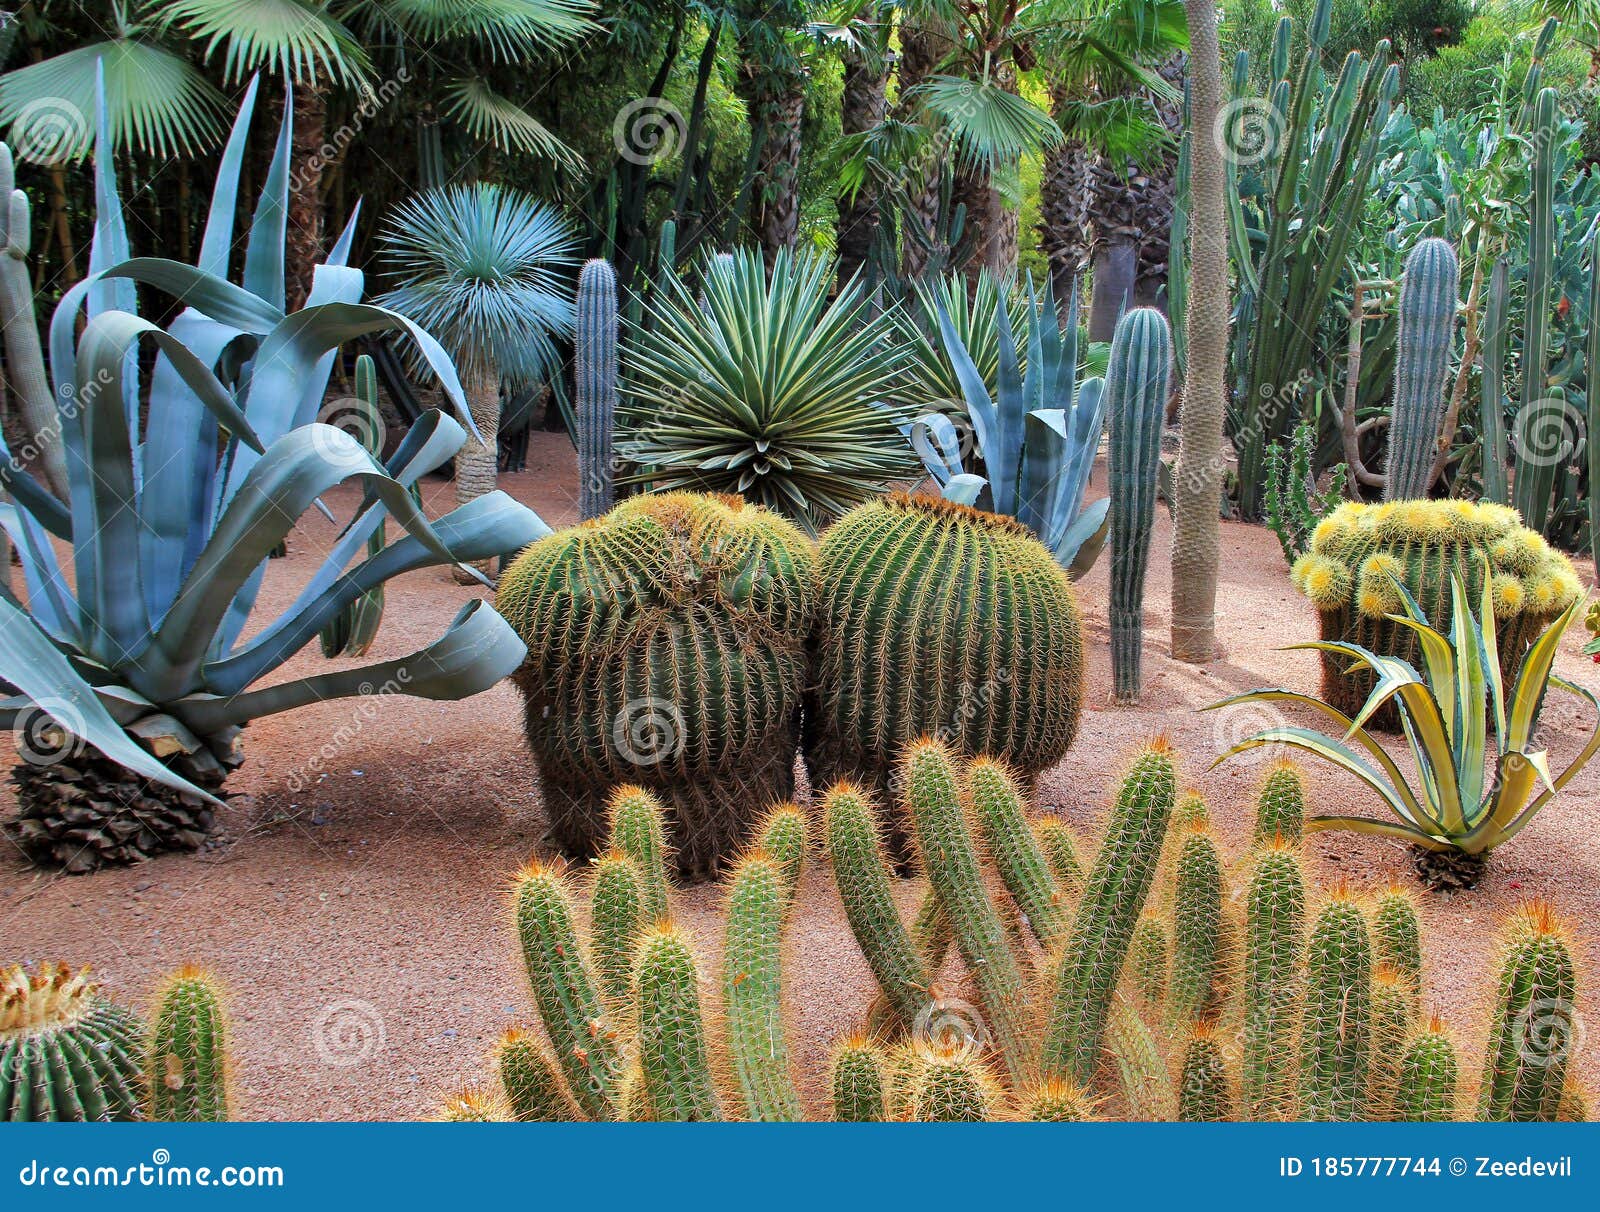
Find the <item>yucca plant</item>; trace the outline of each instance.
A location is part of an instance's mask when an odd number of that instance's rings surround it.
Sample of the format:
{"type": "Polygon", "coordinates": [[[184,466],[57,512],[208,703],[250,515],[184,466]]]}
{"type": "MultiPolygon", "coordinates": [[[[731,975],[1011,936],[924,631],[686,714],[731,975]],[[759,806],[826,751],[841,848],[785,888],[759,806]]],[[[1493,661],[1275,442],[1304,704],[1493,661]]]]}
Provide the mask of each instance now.
{"type": "Polygon", "coordinates": [[[28,855],[78,871],[201,843],[225,777],[240,761],[238,734],[251,719],[332,698],[378,692],[454,700],[487,688],[518,667],[526,650],[509,626],[482,601],[472,600],[437,642],[409,656],[256,689],[251,686],[290,658],[348,606],[395,575],[421,567],[488,558],[550,533],[536,515],[502,494],[488,495],[430,524],[407,488],[463,446],[467,430],[440,410],[422,416],[385,466],[345,430],[317,421],[333,358],[343,341],[391,331],[406,335],[461,410],[461,388],[448,356],[431,335],[396,312],[360,303],[364,275],[344,264],[353,233],[348,228],[316,275],[307,307],[285,316],[283,257],[289,139],[282,128],[248,238],[242,285],[224,279],[254,89],[225,150],[198,266],[152,258],[129,260],[103,105],[95,170],[99,214],[89,277],[64,294],[50,328],[51,362],[71,490],[63,504],[0,448],[0,480],[17,504],[0,512],[21,553],[24,591],[0,583],[0,726],[17,728],[25,761],[15,769],[19,813],[5,831],[28,855]],[[282,615],[247,631],[270,553],[318,498],[344,482],[361,486],[362,498],[309,582],[282,615]],[[166,332],[116,304],[137,282],[182,296],[188,306],[166,332]],[[388,516],[406,536],[350,568],[388,516]],[[146,400],[141,399],[136,346],[145,338],[158,349],[146,400]],[[70,555],[71,577],[57,558],[58,544],[70,555]]]}
{"type": "Polygon", "coordinates": [[[996,307],[1005,300],[1012,330],[1026,326],[1025,298],[1022,292],[1007,292],[1000,279],[985,269],[974,281],[961,273],[949,273],[928,279],[912,280],[902,306],[893,314],[897,336],[905,351],[906,363],[887,398],[911,412],[937,411],[964,418],[967,406],[960,380],[944,349],[939,316],[942,309],[990,393],[996,390],[1000,362],[1000,341],[996,307]]]}
{"type": "Polygon", "coordinates": [[[496,487],[501,381],[529,385],[542,382],[561,365],[554,340],[572,333],[575,307],[563,271],[575,263],[573,234],[556,209],[515,190],[481,183],[425,191],[400,204],[391,217],[382,238],[383,251],[398,284],[379,301],[437,335],[461,371],[473,420],[485,440],[481,446],[464,451],[455,464],[457,504],[464,504],[496,487]]]}
{"type": "Polygon", "coordinates": [[[1422,670],[1399,658],[1379,655],[1360,645],[1337,640],[1291,645],[1344,656],[1375,674],[1377,684],[1354,719],[1315,697],[1283,689],[1258,690],[1211,705],[1212,710],[1250,702],[1286,702],[1309,707],[1346,729],[1340,738],[1290,725],[1269,729],[1234,745],[1216,761],[1262,745],[1288,745],[1311,752],[1354,776],[1378,796],[1397,819],[1390,821],[1343,815],[1316,816],[1306,820],[1306,830],[1346,829],[1408,841],[1418,848],[1418,872],[1434,885],[1475,883],[1490,852],[1516,835],[1600,749],[1600,722],[1581,750],[1561,774],[1552,776],[1546,751],[1534,748],[1547,691],[1552,685],[1588,701],[1600,719],[1600,702],[1593,693],[1555,674],[1552,667],[1560,641],[1581,610],[1581,599],[1572,603],[1530,646],[1507,693],[1493,625],[1493,588],[1485,574],[1479,613],[1474,616],[1462,578],[1452,577],[1450,632],[1446,635],[1432,627],[1414,597],[1392,576],[1405,611],[1389,617],[1418,635],[1422,670]],[[1415,788],[1365,725],[1379,708],[1393,699],[1419,775],[1415,788]]]}
{"type": "Polygon", "coordinates": [[[700,299],[679,279],[669,278],[648,325],[636,328],[628,368],[620,454],[639,468],[626,479],[662,490],[682,489],[737,494],[789,517],[811,532],[917,470],[914,458],[897,428],[897,414],[883,402],[903,363],[888,317],[876,316],[858,279],[829,301],[833,280],[831,261],[818,253],[781,251],[769,274],[760,253],[746,249],[707,263],[700,299]]]}
{"type": "Polygon", "coordinates": [[[972,434],[971,451],[982,459],[983,476],[967,470],[964,445],[952,419],[941,412],[926,413],[907,426],[912,445],[948,499],[1019,519],[1033,531],[1074,579],[1088,571],[1099,555],[1109,527],[1109,497],[1084,506],[1083,497],[1100,442],[1104,421],[1104,378],[1094,377],[1078,383],[1078,299],[1074,288],[1064,325],[1058,322],[1056,305],[1048,283],[1041,299],[1029,286],[1023,296],[1026,325],[1026,367],[1016,343],[1007,295],[1000,292],[993,305],[998,353],[994,396],[941,300],[935,300],[944,348],[963,393],[972,434]]]}

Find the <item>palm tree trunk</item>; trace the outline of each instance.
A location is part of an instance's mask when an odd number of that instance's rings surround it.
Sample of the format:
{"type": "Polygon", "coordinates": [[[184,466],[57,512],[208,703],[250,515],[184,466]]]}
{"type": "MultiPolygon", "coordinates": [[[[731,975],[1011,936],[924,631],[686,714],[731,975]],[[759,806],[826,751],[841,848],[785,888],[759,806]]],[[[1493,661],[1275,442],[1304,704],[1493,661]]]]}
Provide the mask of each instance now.
{"type": "MultiPolygon", "coordinates": [[[[916,225],[916,232],[907,232],[901,242],[901,268],[908,277],[921,278],[928,269],[938,228],[942,165],[938,158],[922,157],[917,178],[907,182],[909,211],[904,222],[916,225]]],[[[911,22],[910,16],[902,16],[900,27],[900,55],[898,72],[901,118],[909,117],[910,107],[903,98],[933,72],[940,58],[938,44],[930,33],[911,22]]]]}
{"type": "Polygon", "coordinates": [[[1092,155],[1084,144],[1076,140],[1068,140],[1046,152],[1041,180],[1040,218],[1039,227],[1041,247],[1049,262],[1052,288],[1063,320],[1072,291],[1088,259],[1090,235],[1087,201],[1092,155]]]}
{"type": "MultiPolygon", "coordinates": [[[[469,412],[482,438],[481,442],[470,436],[454,457],[456,501],[458,507],[495,490],[497,485],[500,408],[499,373],[493,369],[462,365],[461,380],[469,412]]],[[[494,575],[494,560],[477,562],[475,567],[486,576],[494,575]]],[[[470,583],[467,577],[458,572],[455,579],[463,583],[470,583]]]]}
{"type": "MultiPolygon", "coordinates": [[[[846,136],[862,134],[881,124],[886,112],[887,69],[882,57],[875,63],[866,55],[850,53],[844,57],[841,108],[841,131],[846,136]]],[[[879,228],[877,183],[869,177],[853,196],[836,199],[839,216],[837,231],[838,281],[841,288],[855,276],[866,262],[879,228]]],[[[859,20],[872,20],[875,6],[869,4],[860,9],[859,20]]]]}
{"type": "Polygon", "coordinates": [[[1093,255],[1093,288],[1088,330],[1090,339],[1096,341],[1111,341],[1118,317],[1138,302],[1135,297],[1140,247],[1124,234],[1118,233],[1117,238],[1096,242],[1093,255]]]}
{"type": "Polygon", "coordinates": [[[301,308],[310,292],[314,267],[323,257],[323,181],[326,168],[324,153],[327,104],[327,85],[319,79],[297,87],[292,135],[292,169],[286,244],[286,292],[289,311],[301,308]]]}
{"type": "Polygon", "coordinates": [[[1197,664],[1215,656],[1215,609],[1220,551],[1219,508],[1224,469],[1223,456],[1226,363],[1229,315],[1227,230],[1224,198],[1225,178],[1220,147],[1210,136],[1222,106],[1222,76],[1214,0],[1185,0],[1190,36],[1190,109],[1191,151],[1188,298],[1186,319],[1188,358],[1181,417],[1181,449],[1173,477],[1176,521],[1171,561],[1173,588],[1171,643],[1173,657],[1197,664]]]}
{"type": "MultiPolygon", "coordinates": [[[[1016,264],[1018,245],[1018,212],[1007,206],[990,173],[980,168],[957,169],[955,199],[966,206],[965,233],[972,255],[966,266],[967,277],[975,279],[984,269],[1003,278],[1016,264]]],[[[993,65],[992,81],[997,86],[1013,92],[1017,90],[1015,70],[1008,59],[993,65]]]]}
{"type": "Polygon", "coordinates": [[[794,247],[798,234],[799,171],[805,79],[796,62],[773,62],[751,43],[741,38],[741,58],[735,90],[745,103],[756,160],[751,192],[750,220],[769,266],[781,249],[794,247]]]}

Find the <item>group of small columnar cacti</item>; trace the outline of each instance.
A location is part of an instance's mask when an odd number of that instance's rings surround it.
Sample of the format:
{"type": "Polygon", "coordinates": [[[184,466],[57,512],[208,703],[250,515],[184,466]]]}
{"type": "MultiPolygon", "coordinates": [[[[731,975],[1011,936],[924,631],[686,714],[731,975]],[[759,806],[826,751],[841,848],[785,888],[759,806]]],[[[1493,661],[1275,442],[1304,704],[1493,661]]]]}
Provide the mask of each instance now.
{"type": "Polygon", "coordinates": [[[1101,1118],[1215,1120],[1582,1119],[1588,1107],[1570,1070],[1577,991],[1570,942],[1549,907],[1533,904],[1512,914],[1502,938],[1499,982],[1484,1016],[1484,1063],[1473,1067],[1427,1001],[1416,903],[1398,886],[1372,896],[1309,885],[1299,852],[1305,790],[1298,769],[1283,763],[1265,777],[1249,857],[1227,862],[1198,795],[1178,795],[1174,753],[1158,740],[1134,755],[1091,860],[1058,816],[1032,820],[1017,781],[996,761],[963,758],[929,738],[908,747],[896,785],[928,890],[912,921],[898,909],[884,832],[870,791],[847,780],[828,790],[816,815],[846,917],[877,987],[862,1024],[834,1045],[826,1078],[827,1107],[806,1103],[788,1044],[783,953],[796,890],[810,850],[805,814],[791,803],[774,807],[727,878],[721,968],[712,967],[674,918],[664,808],[643,788],[620,788],[609,802],[610,849],[584,873],[535,862],[516,876],[514,917],[541,1027],[510,1029],[495,1048],[496,1086],[454,1093],[439,1113],[444,1119],[594,1120],[1079,1120],[1101,1118]]]}
{"type": "Polygon", "coordinates": [[[225,1015],[216,982],[200,969],[184,967],[167,979],[158,994],[152,1021],[147,1025],[138,1015],[103,995],[84,970],[73,972],[63,965],[44,964],[31,974],[19,965],[0,973],[0,1122],[146,1119],[174,1122],[214,1122],[228,1119],[229,1064],[225,1015]]]}

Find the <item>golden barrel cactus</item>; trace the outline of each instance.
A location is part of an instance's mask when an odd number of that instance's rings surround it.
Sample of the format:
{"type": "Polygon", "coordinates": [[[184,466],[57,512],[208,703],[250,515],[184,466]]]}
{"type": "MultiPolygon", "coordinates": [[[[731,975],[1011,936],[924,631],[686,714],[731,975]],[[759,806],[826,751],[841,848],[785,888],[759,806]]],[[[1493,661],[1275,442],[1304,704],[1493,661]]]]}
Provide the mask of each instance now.
{"type": "MultiPolygon", "coordinates": [[[[1484,575],[1490,575],[1501,667],[1508,679],[1514,676],[1526,648],[1583,590],[1570,562],[1524,525],[1515,510],[1497,504],[1450,500],[1407,500],[1374,505],[1348,502],[1329,514],[1314,529],[1309,550],[1294,563],[1290,579],[1318,610],[1322,638],[1358,644],[1376,653],[1418,662],[1417,634],[1387,617],[1404,611],[1396,580],[1405,586],[1435,627],[1449,629],[1451,576],[1461,575],[1471,602],[1479,601],[1484,575]]],[[[1345,672],[1350,662],[1338,654],[1324,654],[1322,698],[1348,715],[1356,715],[1374,686],[1371,671],[1345,672]]],[[[1396,726],[1397,714],[1387,705],[1377,718],[1379,726],[1396,726]]]]}
{"type": "Polygon", "coordinates": [[[502,577],[496,606],[528,644],[529,657],[513,679],[524,696],[527,738],[540,770],[553,842],[571,854],[589,855],[606,832],[606,798],[619,785],[639,784],[658,795],[668,807],[679,872],[685,879],[709,879],[738,848],[761,812],[792,795],[807,634],[813,617],[814,547],[790,522],[736,497],[675,493],[634,497],[604,516],[546,538],[528,548],[502,577]]]}

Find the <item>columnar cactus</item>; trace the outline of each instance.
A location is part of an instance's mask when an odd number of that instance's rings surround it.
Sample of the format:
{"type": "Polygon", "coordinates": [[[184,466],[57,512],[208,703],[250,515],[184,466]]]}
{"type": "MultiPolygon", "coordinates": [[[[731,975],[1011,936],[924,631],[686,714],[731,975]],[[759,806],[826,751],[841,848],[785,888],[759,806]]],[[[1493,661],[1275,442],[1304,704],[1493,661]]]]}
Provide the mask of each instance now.
{"type": "Polygon", "coordinates": [[[1082,888],[1083,870],[1079,855],[1079,847],[1071,826],[1059,816],[1048,814],[1035,821],[1033,828],[1035,839],[1050,866],[1051,872],[1064,894],[1075,896],[1082,888]]]}
{"type": "Polygon", "coordinates": [[[1192,1031],[1184,1049],[1179,1087],[1178,1120],[1186,1122],[1225,1122],[1234,1118],[1235,1103],[1228,1063],[1214,1029],[1208,1024],[1200,1024],[1192,1031]]]}
{"type": "Polygon", "coordinates": [[[700,973],[688,937],[668,921],[652,927],[641,939],[635,961],[634,980],[634,1006],[638,1027],[638,1052],[645,1096],[656,1118],[675,1121],[721,1120],[722,1110],[710,1069],[708,1044],[698,990],[700,973]]]}
{"type": "Polygon", "coordinates": [[[1055,991],[1045,1036],[1042,1062],[1044,1074],[1086,1085],[1093,1076],[1110,1003],[1126,957],[1129,942],[1148,895],[1176,794],[1176,777],[1171,747],[1159,740],[1144,748],[1136,757],[1120,791],[1055,974],[1055,991]]]}
{"type": "MultiPolygon", "coordinates": [[[[1391,576],[1404,585],[1435,628],[1449,632],[1451,577],[1461,576],[1471,602],[1479,601],[1486,567],[1491,576],[1497,643],[1503,676],[1512,685],[1526,648],[1582,590],[1570,561],[1521,524],[1516,512],[1503,506],[1457,500],[1346,504],[1327,516],[1313,532],[1310,550],[1295,563],[1290,579],[1317,609],[1322,639],[1349,642],[1417,664],[1417,633],[1387,617],[1402,612],[1403,602],[1391,576]]],[[[1322,654],[1322,699],[1350,716],[1357,714],[1375,684],[1371,671],[1346,672],[1350,662],[1340,655],[1322,654]]],[[[1397,715],[1389,706],[1375,718],[1380,726],[1395,726],[1397,715]]]]}
{"type": "Polygon", "coordinates": [[[629,784],[616,789],[606,807],[609,840],[617,852],[631,860],[639,876],[643,917],[653,923],[667,916],[669,907],[667,868],[670,856],[663,823],[665,816],[662,802],[641,787],[629,784]]]}
{"type": "Polygon", "coordinates": [[[84,969],[74,973],[63,965],[43,965],[32,976],[19,965],[0,972],[0,1122],[129,1120],[138,1118],[144,1090],[145,1032],[136,1015],[101,996],[84,969]]]}
{"type": "Polygon", "coordinates": [[[1435,1017],[1407,1043],[1400,1061],[1399,1079],[1394,1109],[1394,1119],[1410,1122],[1446,1122],[1456,1120],[1459,1067],[1456,1049],[1441,1020],[1435,1017]]]}
{"type": "Polygon", "coordinates": [[[576,420],[578,433],[580,484],[580,517],[586,521],[607,514],[614,504],[614,429],[618,390],[618,361],[617,282],[610,263],[597,259],[586,262],[579,276],[576,311],[576,420]]]}
{"type": "Polygon", "coordinates": [[[1293,1113],[1295,1080],[1293,1037],[1300,1001],[1300,962],[1304,931],[1306,883],[1298,851],[1278,839],[1254,855],[1247,893],[1242,995],[1243,1007],[1241,1094],[1246,1115],[1253,1120],[1288,1119],[1293,1113]]]}
{"type": "Polygon", "coordinates": [[[797,891],[809,846],[805,813],[793,803],[785,803],[776,806],[769,812],[755,839],[755,849],[765,854],[777,864],[782,872],[790,897],[797,891]]]}
{"type": "Polygon", "coordinates": [[[1407,977],[1388,964],[1380,962],[1373,967],[1371,1011],[1372,1035],[1372,1056],[1369,1074],[1368,1106],[1373,1119],[1393,1119],[1397,1112],[1403,1052],[1414,1030],[1416,1017],[1414,988],[1407,977]]]}
{"type": "Polygon", "coordinates": [[[1169,975],[1169,934],[1166,924],[1159,915],[1146,910],[1136,927],[1130,945],[1128,964],[1128,973],[1134,992],[1149,1012],[1160,1012],[1167,993],[1169,975]]]}
{"type": "Polygon", "coordinates": [[[887,1061],[881,1048],[862,1035],[852,1035],[844,1039],[833,1051],[830,1062],[830,1088],[833,1117],[836,1122],[880,1122],[888,1118],[887,1097],[888,1076],[887,1061]]]}
{"type": "Polygon", "coordinates": [[[1535,1122],[1556,1120],[1577,1032],[1576,976],[1569,934],[1549,905],[1538,901],[1517,911],[1506,928],[1498,987],[1490,1021],[1484,1073],[1479,1087],[1478,1118],[1487,1121],[1535,1122]]]}
{"type": "Polygon", "coordinates": [[[0,141],[0,325],[5,341],[6,382],[15,394],[15,406],[26,427],[29,440],[37,444],[40,464],[50,488],[64,498],[69,490],[64,445],[60,438],[61,424],[46,372],[29,263],[33,225],[30,204],[26,193],[15,188],[14,158],[8,145],[0,141]]]}
{"type": "Polygon", "coordinates": [[[1406,258],[1398,306],[1398,335],[1384,497],[1392,501],[1427,497],[1446,407],[1445,382],[1451,359],[1459,286],[1459,265],[1455,251],[1445,239],[1429,238],[1420,241],[1406,258]]]}
{"type": "Polygon", "coordinates": [[[1002,1102],[1001,1092],[982,1062],[961,1052],[947,1053],[919,1050],[909,1076],[912,1118],[919,1122],[979,1122],[995,1119],[1002,1102]]]}
{"type": "Polygon", "coordinates": [[[1046,1079],[1035,1086],[1023,1099],[1023,1119],[1032,1122],[1085,1122],[1097,1119],[1094,1100],[1082,1089],[1057,1079],[1046,1079]]]}
{"type": "Polygon", "coordinates": [[[1278,839],[1290,844],[1298,844],[1303,837],[1305,814],[1305,781],[1302,773],[1295,763],[1286,759],[1275,764],[1266,775],[1260,790],[1252,845],[1265,846],[1278,839]]]}
{"type": "Polygon", "coordinates": [[[1366,1117],[1372,1048],[1372,951],[1366,918],[1357,904],[1341,888],[1322,909],[1313,925],[1306,951],[1305,993],[1299,1052],[1298,1118],[1316,1121],[1355,1121],[1366,1117]]]}
{"type": "Polygon", "coordinates": [[[1110,437],[1109,472],[1111,571],[1111,644],[1115,699],[1120,703],[1137,704],[1141,688],[1144,583],[1155,514],[1161,437],[1169,391],[1171,340],[1166,318],[1153,308],[1135,308],[1116,324],[1105,387],[1110,437]]]}
{"type": "Polygon", "coordinates": [[[568,1096],[565,1084],[547,1050],[534,1036],[517,1028],[511,1028],[501,1036],[494,1050],[495,1065],[512,1118],[524,1122],[564,1122],[578,1118],[577,1110],[568,1096]]]}
{"type": "Polygon", "coordinates": [[[228,1120],[228,1075],[227,1028],[221,998],[215,980],[199,968],[183,967],[166,981],[158,995],[149,1054],[148,1075],[151,1119],[174,1122],[224,1122],[228,1120]]]}
{"type": "Polygon", "coordinates": [[[807,756],[814,785],[825,786],[849,777],[882,794],[906,744],[931,734],[963,755],[986,754],[1004,762],[1025,782],[1058,761],[1076,736],[1083,695],[1083,649],[1078,607],[1066,574],[1023,524],[939,499],[896,493],[853,510],[823,535],[818,558],[819,601],[812,678],[818,697],[808,710],[807,756]]]}
{"type": "Polygon", "coordinates": [[[1422,986],[1422,953],[1416,901],[1406,889],[1398,885],[1391,885],[1378,897],[1372,913],[1372,931],[1375,960],[1391,967],[1410,986],[1414,1006],[1419,998],[1422,986]]]}
{"type": "Polygon", "coordinates": [[[1174,947],[1166,1019],[1169,1028],[1182,1030],[1210,1015],[1219,1001],[1222,959],[1224,883],[1221,858],[1214,837],[1203,827],[1191,831],[1182,841],[1177,860],[1173,900],[1174,947]]]}
{"type": "Polygon", "coordinates": [[[807,633],[811,625],[813,549],[791,524],[741,500],[679,493],[633,497],[604,517],[534,543],[501,578],[497,607],[528,643],[529,657],[513,679],[524,696],[527,737],[540,769],[553,840],[573,854],[591,856],[604,832],[606,798],[617,786],[639,783],[668,807],[678,872],[687,879],[708,879],[748,839],[758,811],[791,797],[807,633]]]}
{"type": "Polygon", "coordinates": [[[1011,890],[1017,906],[1038,938],[1047,947],[1056,946],[1070,925],[1070,909],[1061,894],[1047,858],[1028,827],[1024,813],[1022,793],[1003,766],[982,757],[973,761],[967,768],[967,786],[985,854],[996,867],[1005,886],[1011,890]]]}
{"type": "Polygon", "coordinates": [[[792,884],[782,864],[759,850],[741,860],[733,872],[727,906],[723,984],[724,1027],[734,1082],[752,1118],[759,1121],[796,1121],[805,1117],[792,1077],[782,1007],[782,952],[785,927],[792,901],[792,884]]]}
{"type": "Polygon", "coordinates": [[[616,849],[595,862],[591,894],[593,949],[596,974],[606,1000],[617,1015],[628,1005],[633,954],[639,936],[647,925],[660,918],[661,912],[647,913],[643,878],[635,861],[616,849]]]}

